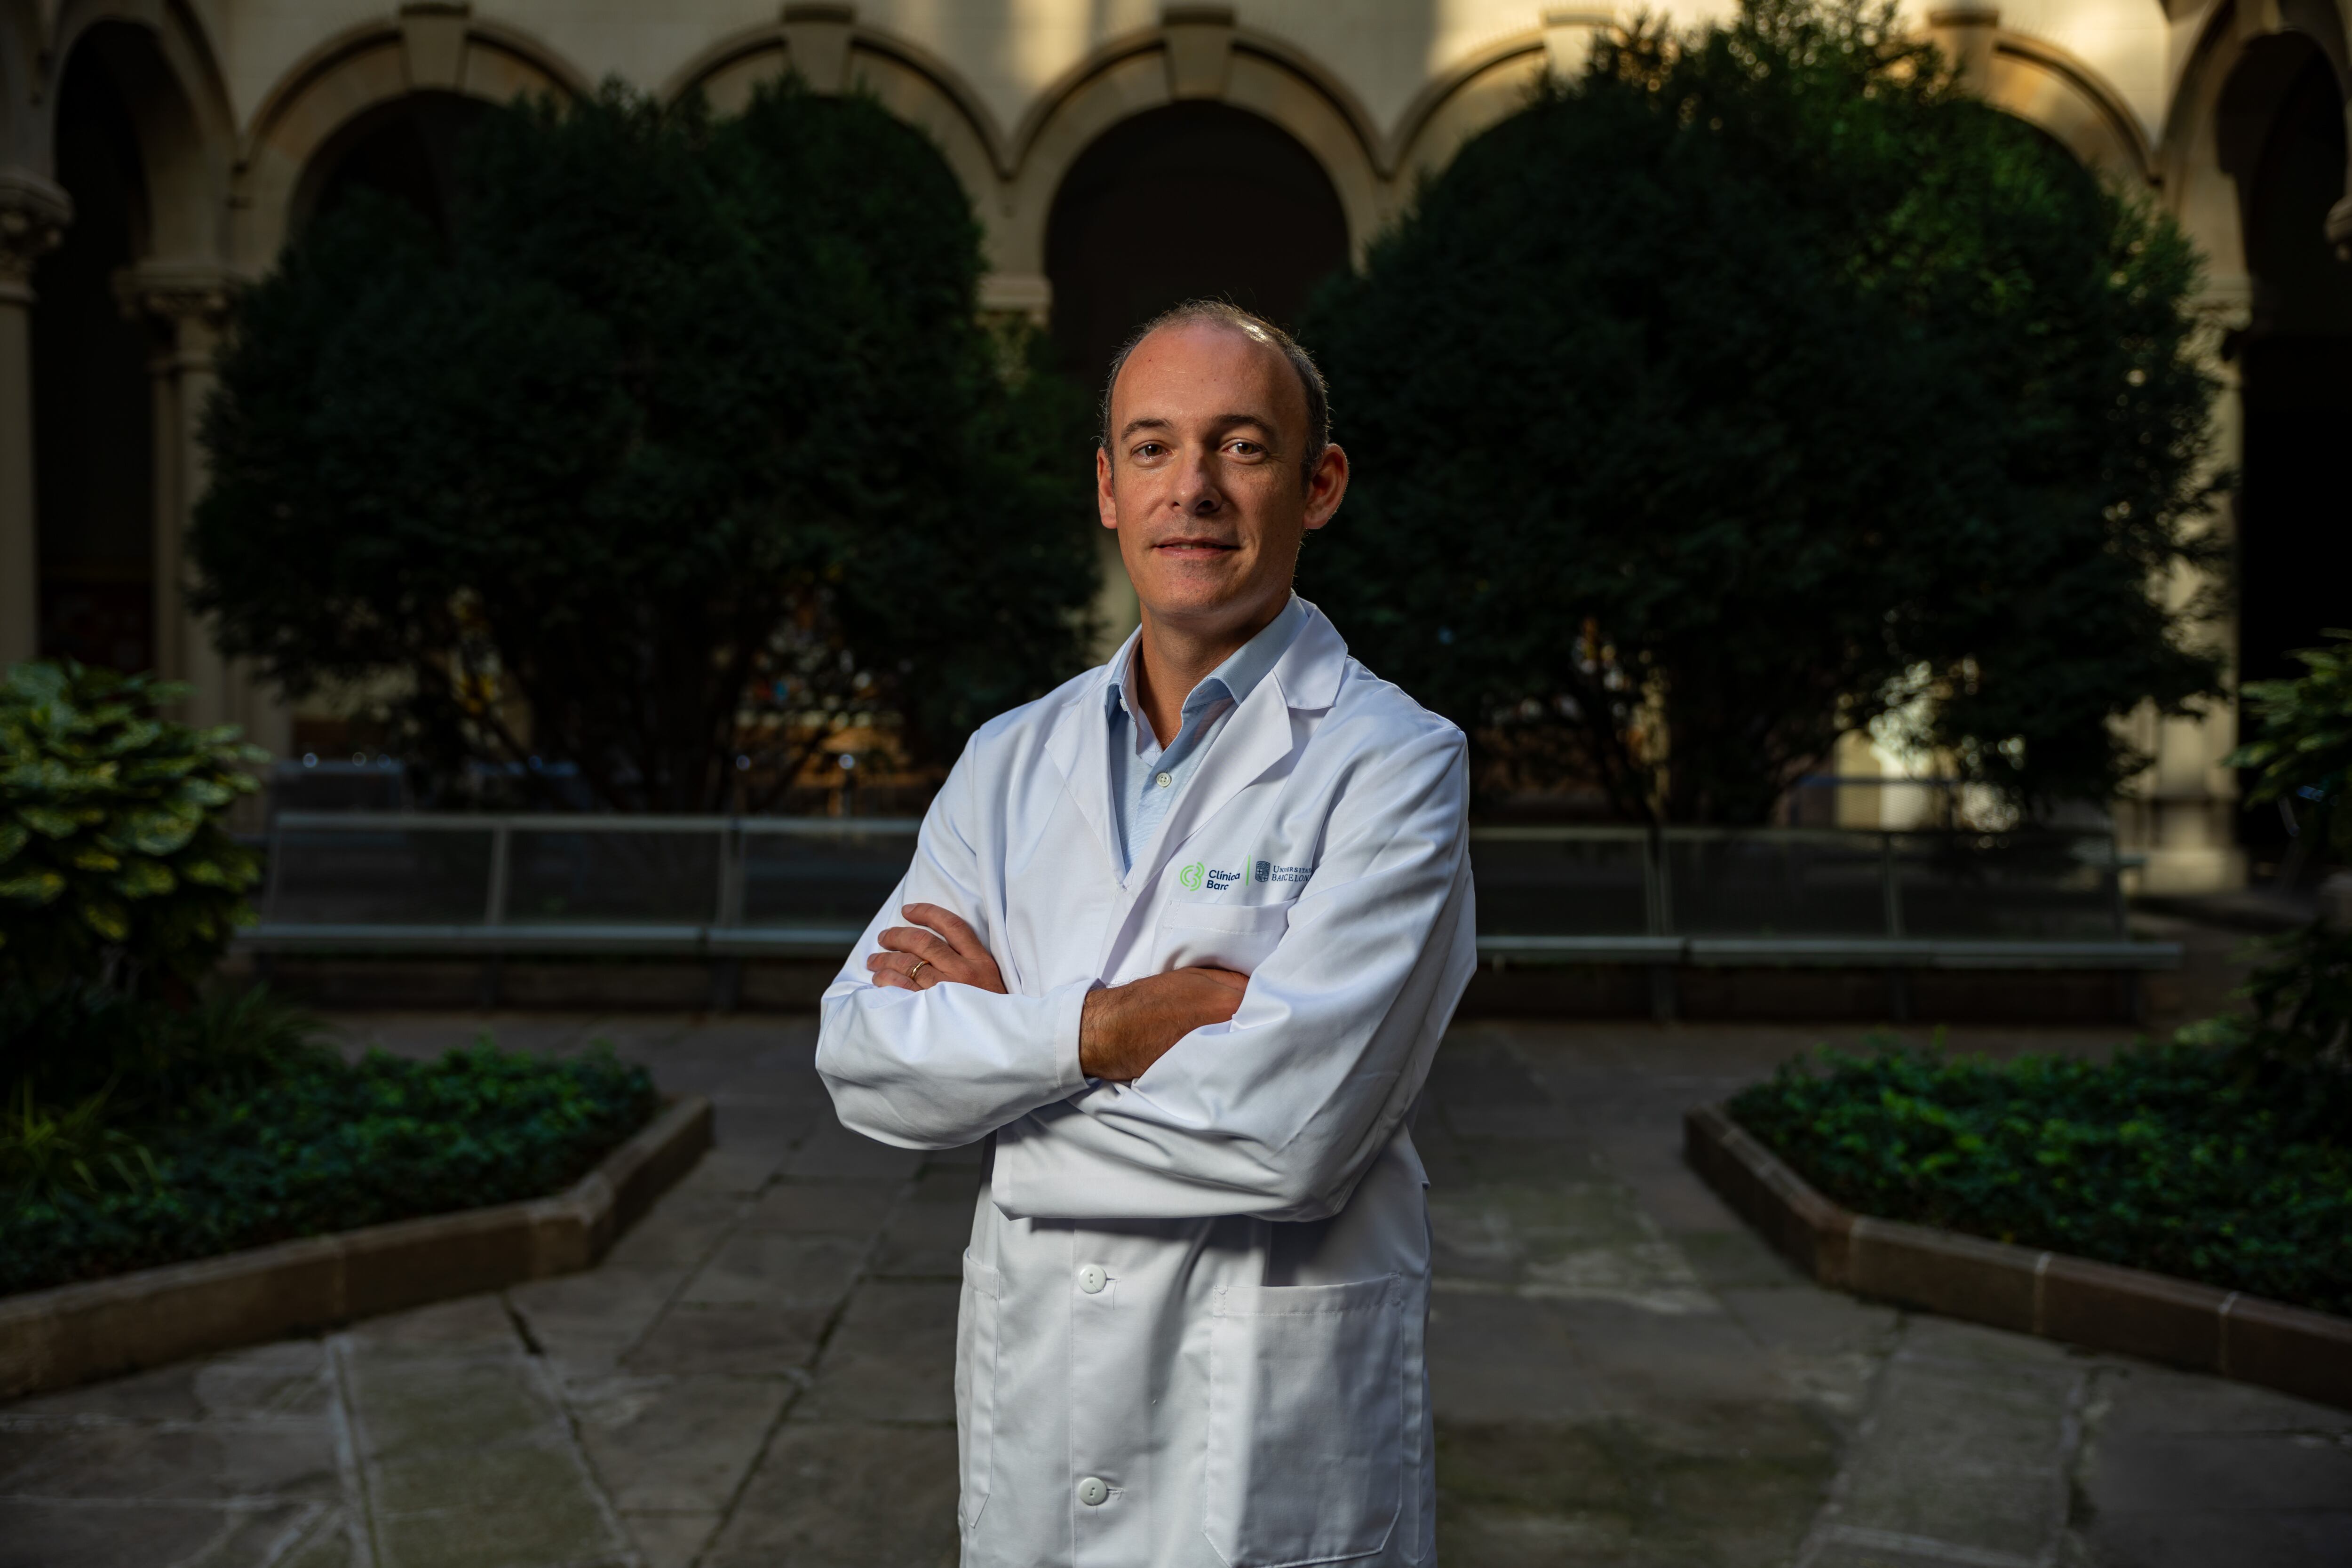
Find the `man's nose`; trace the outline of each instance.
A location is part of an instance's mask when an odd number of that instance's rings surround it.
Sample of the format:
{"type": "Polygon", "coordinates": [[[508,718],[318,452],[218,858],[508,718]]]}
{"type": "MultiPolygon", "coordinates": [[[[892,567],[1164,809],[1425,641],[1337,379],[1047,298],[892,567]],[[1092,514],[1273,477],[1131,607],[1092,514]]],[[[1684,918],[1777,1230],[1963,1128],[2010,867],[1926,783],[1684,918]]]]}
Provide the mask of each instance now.
{"type": "Polygon", "coordinates": [[[1181,462],[1172,504],[1189,516],[1210,516],[1221,510],[1223,503],[1209,452],[1188,453],[1181,462]]]}

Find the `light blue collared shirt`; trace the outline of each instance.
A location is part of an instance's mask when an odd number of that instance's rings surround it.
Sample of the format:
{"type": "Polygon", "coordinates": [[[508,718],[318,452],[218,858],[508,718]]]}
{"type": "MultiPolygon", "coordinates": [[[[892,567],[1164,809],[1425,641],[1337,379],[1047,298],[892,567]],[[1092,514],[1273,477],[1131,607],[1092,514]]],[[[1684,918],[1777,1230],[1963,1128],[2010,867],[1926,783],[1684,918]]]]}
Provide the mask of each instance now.
{"type": "Polygon", "coordinates": [[[1273,620],[1197,685],[1181,704],[1179,734],[1162,749],[1147,718],[1140,714],[1134,688],[1133,640],[1126,647],[1106,686],[1109,739],[1109,775],[1117,843],[1114,851],[1122,879],[1131,871],[1135,852],[1148,845],[1178,795],[1230,717],[1286,651],[1307,620],[1306,604],[1294,594],[1273,620]]]}

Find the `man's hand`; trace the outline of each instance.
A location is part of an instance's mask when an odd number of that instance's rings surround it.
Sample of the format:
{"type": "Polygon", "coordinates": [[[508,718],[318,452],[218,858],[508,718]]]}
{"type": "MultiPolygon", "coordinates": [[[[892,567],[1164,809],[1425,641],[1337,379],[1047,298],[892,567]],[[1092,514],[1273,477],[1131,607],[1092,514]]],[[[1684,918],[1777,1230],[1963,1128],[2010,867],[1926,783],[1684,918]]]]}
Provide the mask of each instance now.
{"type": "Polygon", "coordinates": [[[922,902],[902,906],[901,915],[914,925],[886,930],[877,940],[884,950],[866,960],[877,987],[925,990],[943,981],[953,981],[999,994],[1007,991],[997,964],[969,923],[943,907],[922,902]]]}
{"type": "Polygon", "coordinates": [[[1083,1005],[1079,1046],[1080,1069],[1090,1079],[1125,1081],[1139,1078],[1179,1040],[1196,1028],[1231,1019],[1241,1004],[1247,983],[1245,974],[1216,968],[1194,966],[1089,993],[1083,1005]]]}

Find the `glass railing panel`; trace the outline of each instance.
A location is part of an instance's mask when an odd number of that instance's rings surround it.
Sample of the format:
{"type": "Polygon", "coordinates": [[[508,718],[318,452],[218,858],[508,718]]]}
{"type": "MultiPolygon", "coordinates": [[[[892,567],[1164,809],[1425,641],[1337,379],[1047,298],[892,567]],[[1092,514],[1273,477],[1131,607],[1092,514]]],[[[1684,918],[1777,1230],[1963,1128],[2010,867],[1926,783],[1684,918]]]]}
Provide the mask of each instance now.
{"type": "Polygon", "coordinates": [[[1479,931],[1491,935],[1623,935],[1645,932],[1644,844],[1638,832],[1570,837],[1536,830],[1500,829],[1474,832],[1471,847],[1479,931]]]}
{"type": "Polygon", "coordinates": [[[268,876],[261,903],[264,918],[273,922],[312,924],[435,924],[479,922],[483,918],[489,887],[494,830],[487,826],[438,826],[428,829],[384,826],[360,829],[280,828],[269,837],[268,876]]]}
{"type": "Polygon", "coordinates": [[[1663,844],[1671,896],[1672,929],[1676,934],[1705,937],[1801,938],[1874,937],[1886,934],[1881,841],[1876,835],[1770,829],[1738,833],[1686,833],[1669,829],[1663,844]]]}
{"type": "Polygon", "coordinates": [[[876,914],[907,871],[916,842],[914,824],[851,818],[856,826],[815,831],[779,831],[747,823],[743,837],[742,924],[758,927],[863,927],[876,914]]]}
{"type": "Polygon", "coordinates": [[[2115,940],[2118,935],[2110,841],[2102,835],[2005,834],[1901,836],[1895,840],[1906,932],[1916,937],[1988,940],[2115,940]]]}
{"type": "Polygon", "coordinates": [[[718,910],[721,833],[718,822],[699,831],[646,831],[608,827],[572,828],[518,823],[512,829],[506,915],[508,924],[585,922],[648,925],[709,923],[718,910]]]}

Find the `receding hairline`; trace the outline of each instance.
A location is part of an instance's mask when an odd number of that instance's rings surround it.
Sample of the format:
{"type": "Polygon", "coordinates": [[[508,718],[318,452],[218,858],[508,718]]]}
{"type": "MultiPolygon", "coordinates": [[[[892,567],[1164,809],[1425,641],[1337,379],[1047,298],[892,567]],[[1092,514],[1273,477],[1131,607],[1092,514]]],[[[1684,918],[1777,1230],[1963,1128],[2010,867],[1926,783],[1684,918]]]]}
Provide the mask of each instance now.
{"type": "MultiPolygon", "coordinates": [[[[1220,328],[1270,351],[1290,369],[1302,398],[1306,426],[1300,461],[1302,482],[1307,482],[1329,441],[1328,390],[1311,355],[1280,327],[1254,313],[1223,300],[1200,300],[1179,304],[1140,325],[1113,356],[1102,390],[1099,405],[1099,440],[1107,454],[1112,451],[1111,415],[1117,386],[1130,358],[1144,343],[1165,330],[1198,326],[1220,328]]],[[[1226,419],[1243,418],[1278,431],[1280,423],[1257,414],[1226,415],[1226,419]]],[[[1123,439],[1135,422],[1118,433],[1123,439]]]]}

